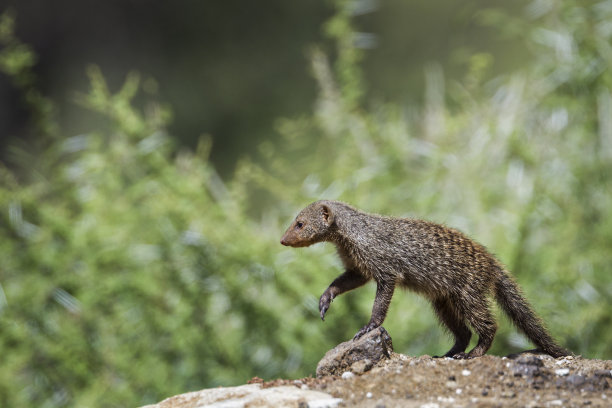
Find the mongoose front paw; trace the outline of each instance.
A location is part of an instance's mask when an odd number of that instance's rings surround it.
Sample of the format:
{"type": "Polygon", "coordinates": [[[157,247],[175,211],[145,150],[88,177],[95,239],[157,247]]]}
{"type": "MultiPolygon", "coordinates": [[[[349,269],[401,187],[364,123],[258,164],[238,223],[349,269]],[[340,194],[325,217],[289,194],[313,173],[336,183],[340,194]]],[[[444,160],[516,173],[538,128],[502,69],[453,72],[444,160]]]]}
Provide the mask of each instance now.
{"type": "Polygon", "coordinates": [[[374,323],[368,323],[368,324],[360,329],[355,335],[353,339],[354,340],[356,340],[363,336],[365,334],[369,332],[378,327],[380,326],[374,323]]]}
{"type": "Polygon", "coordinates": [[[324,318],[325,314],[329,308],[330,305],[334,298],[333,294],[330,291],[326,290],[322,295],[320,298],[319,305],[319,309],[321,318],[324,322],[324,318]]]}

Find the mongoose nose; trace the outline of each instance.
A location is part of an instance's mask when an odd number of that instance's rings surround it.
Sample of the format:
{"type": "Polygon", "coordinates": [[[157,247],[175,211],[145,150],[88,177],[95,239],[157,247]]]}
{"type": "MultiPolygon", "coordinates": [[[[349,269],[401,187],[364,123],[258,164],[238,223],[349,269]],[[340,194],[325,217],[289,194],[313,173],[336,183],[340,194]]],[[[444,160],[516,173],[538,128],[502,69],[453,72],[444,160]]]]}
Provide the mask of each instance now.
{"type": "Polygon", "coordinates": [[[283,237],[280,241],[281,244],[285,246],[287,245],[287,244],[284,238],[283,237]]]}

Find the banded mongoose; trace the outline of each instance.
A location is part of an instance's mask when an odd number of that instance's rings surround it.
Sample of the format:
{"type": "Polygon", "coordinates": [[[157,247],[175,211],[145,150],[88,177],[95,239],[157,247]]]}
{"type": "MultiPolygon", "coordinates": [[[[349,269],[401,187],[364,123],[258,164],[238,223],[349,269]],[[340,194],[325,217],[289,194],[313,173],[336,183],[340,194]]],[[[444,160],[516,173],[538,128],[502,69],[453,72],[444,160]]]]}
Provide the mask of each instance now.
{"type": "Polygon", "coordinates": [[[373,278],[378,284],[370,322],[356,333],[355,339],[383,324],[396,284],[423,295],[430,300],[438,318],[454,337],[455,343],[444,356],[458,359],[479,357],[485,354],[491,346],[497,327],[491,311],[488,296],[493,293],[501,307],[519,329],[544,352],[556,357],[572,354],[556,344],[532,309],[519,288],[500,262],[482,246],[455,229],[423,220],[386,217],[362,212],[342,202],[322,200],[312,203],[300,212],[282,237],[281,244],[293,247],[305,247],[322,241],[334,243],[345,267],[345,272],[336,278],[320,297],[319,307],[322,320],[334,298],[343,293],[361,286],[373,278]],[[479,335],[477,345],[468,353],[464,353],[472,336],[468,324],[479,335]]]}

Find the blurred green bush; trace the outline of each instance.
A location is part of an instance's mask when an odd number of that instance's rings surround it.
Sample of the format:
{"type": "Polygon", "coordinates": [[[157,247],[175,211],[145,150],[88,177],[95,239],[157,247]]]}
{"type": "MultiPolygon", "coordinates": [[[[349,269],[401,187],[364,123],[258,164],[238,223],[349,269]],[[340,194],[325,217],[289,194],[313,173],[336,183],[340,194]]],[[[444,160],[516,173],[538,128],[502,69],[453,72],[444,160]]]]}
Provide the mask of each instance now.
{"type": "MultiPolygon", "coordinates": [[[[279,236],[301,207],[319,198],[340,199],[372,212],[426,218],[460,228],[490,248],[506,263],[562,345],[588,357],[612,358],[612,330],[609,325],[612,290],[612,78],[610,74],[612,2],[533,2],[522,21],[512,21],[490,9],[481,18],[521,34],[538,55],[533,65],[510,77],[482,84],[477,76],[486,56],[474,55],[474,70],[463,83],[445,85],[442,71],[434,66],[426,71],[427,105],[415,112],[393,105],[367,106],[359,69],[360,51],[351,45],[351,2],[338,1],[338,15],[327,25],[328,34],[338,40],[333,64],[321,50],[312,51],[312,68],[321,90],[314,113],[277,122],[282,144],[263,143],[257,153],[241,162],[233,179],[222,181],[208,161],[210,141],[204,138],[196,152],[177,152],[165,130],[170,111],[141,89],[138,74],[129,74],[121,91],[110,93],[98,68],[90,68],[91,90],[77,101],[105,118],[105,127],[73,137],[50,136],[44,153],[19,152],[21,168],[0,170],[0,351],[0,406],[136,406],[198,388],[242,383],[252,376],[290,378],[312,374],[319,358],[332,346],[351,337],[368,319],[373,297],[372,285],[336,299],[324,323],[318,318],[317,297],[342,269],[329,244],[298,250],[280,247],[279,236]]],[[[439,353],[450,345],[425,302],[414,295],[397,292],[386,323],[397,351],[410,354],[439,353]]],[[[0,69],[14,78],[30,75],[26,46],[9,35],[5,19],[0,31],[4,38],[0,69]]],[[[506,322],[501,328],[491,353],[501,354],[529,346],[506,322]]],[[[54,134],[52,109],[43,108],[41,133],[54,134]]]]}

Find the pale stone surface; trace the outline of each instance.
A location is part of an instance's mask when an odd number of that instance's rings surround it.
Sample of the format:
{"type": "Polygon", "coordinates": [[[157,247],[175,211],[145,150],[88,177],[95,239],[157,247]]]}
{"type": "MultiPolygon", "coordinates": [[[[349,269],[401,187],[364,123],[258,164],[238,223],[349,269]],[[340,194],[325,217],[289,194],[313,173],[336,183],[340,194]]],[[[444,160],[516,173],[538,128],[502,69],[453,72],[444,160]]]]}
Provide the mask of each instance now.
{"type": "Polygon", "coordinates": [[[244,386],[207,389],[175,396],[153,405],[148,405],[141,408],[232,408],[255,407],[266,407],[293,408],[297,407],[322,408],[335,408],[343,399],[335,398],[328,394],[318,391],[301,389],[294,386],[282,386],[266,388],[262,388],[261,384],[249,384],[244,386]]]}

